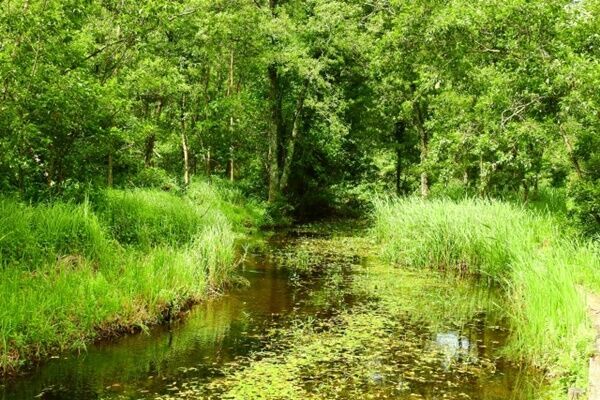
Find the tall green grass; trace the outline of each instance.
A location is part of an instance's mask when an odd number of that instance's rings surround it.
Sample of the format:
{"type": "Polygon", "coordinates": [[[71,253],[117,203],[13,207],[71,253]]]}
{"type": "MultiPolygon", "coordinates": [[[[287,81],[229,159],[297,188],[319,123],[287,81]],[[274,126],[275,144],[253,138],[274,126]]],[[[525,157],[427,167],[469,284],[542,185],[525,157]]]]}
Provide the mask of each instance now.
{"type": "Polygon", "coordinates": [[[86,344],[100,336],[117,334],[123,331],[141,329],[177,314],[182,307],[202,299],[219,290],[230,281],[235,265],[234,231],[229,220],[220,208],[227,201],[221,199],[218,189],[210,185],[202,185],[203,192],[212,198],[210,202],[188,196],[181,196],[149,189],[128,191],[108,190],[99,203],[78,205],[63,203],[28,205],[12,199],[0,199],[0,374],[16,370],[31,361],[61,350],[85,348],[86,344]]]}
{"type": "Polygon", "coordinates": [[[253,230],[270,223],[267,219],[266,206],[258,200],[246,197],[231,182],[213,178],[211,182],[201,181],[193,182],[187,190],[186,197],[190,199],[194,204],[201,204],[203,212],[209,221],[215,216],[210,213],[211,210],[219,210],[219,216],[225,217],[232,225],[235,231],[244,231],[253,230]]]}
{"type": "Polygon", "coordinates": [[[512,320],[513,338],[509,351],[513,356],[524,359],[561,377],[564,384],[583,383],[586,365],[593,335],[586,311],[584,290],[600,291],[600,264],[598,245],[580,241],[563,233],[552,215],[527,209],[521,206],[495,201],[467,199],[456,202],[442,199],[427,201],[411,199],[377,201],[375,208],[375,221],[374,234],[382,245],[383,256],[391,261],[416,268],[431,267],[478,275],[491,282],[500,283],[505,289],[512,306],[507,312],[512,320]]]}
{"type": "Polygon", "coordinates": [[[54,261],[61,257],[76,254],[80,256],[97,259],[106,253],[110,246],[110,242],[96,216],[91,212],[89,204],[73,205],[58,203],[48,205],[44,204],[33,207],[12,200],[0,198],[0,265],[16,264],[27,269],[32,269],[41,264],[54,261]]]}
{"type": "Polygon", "coordinates": [[[203,220],[206,215],[201,212],[200,207],[194,204],[187,198],[157,190],[137,189],[128,191],[118,190],[108,190],[100,203],[97,207],[100,218],[112,236],[122,244],[138,246],[144,248],[159,244],[179,244],[188,242],[192,236],[198,233],[205,224],[203,220]]]}

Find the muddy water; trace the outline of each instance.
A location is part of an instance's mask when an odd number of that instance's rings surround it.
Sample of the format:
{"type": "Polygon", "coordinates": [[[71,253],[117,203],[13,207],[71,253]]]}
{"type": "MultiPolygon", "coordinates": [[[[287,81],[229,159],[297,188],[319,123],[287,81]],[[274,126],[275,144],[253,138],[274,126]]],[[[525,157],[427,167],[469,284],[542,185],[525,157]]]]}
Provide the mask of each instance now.
{"type": "MultiPolygon", "coordinates": [[[[0,383],[0,399],[131,399],[182,398],[180,388],[192,384],[196,387],[224,378],[225,371],[251,366],[253,356],[270,347],[285,352],[285,346],[275,343],[281,335],[271,333],[284,331],[300,320],[320,321],[325,325],[336,319],[340,310],[368,307],[368,296],[359,296],[351,290],[353,275],[368,267],[367,257],[351,246],[336,246],[325,226],[290,231],[283,235],[277,235],[265,245],[252,252],[245,263],[242,274],[249,285],[195,307],[182,322],[153,329],[146,334],[132,335],[110,343],[100,343],[89,347],[85,353],[63,355],[39,366],[24,377],[0,383]],[[297,259],[300,269],[289,268],[297,259]],[[310,267],[319,264],[321,270],[310,267]]],[[[506,340],[508,330],[494,319],[492,323],[484,312],[477,312],[462,324],[440,321],[434,328],[416,323],[409,315],[396,335],[401,338],[386,350],[388,370],[407,379],[385,391],[387,398],[410,399],[466,398],[491,400],[535,398],[540,383],[537,376],[508,363],[497,355],[506,340]]],[[[377,370],[367,377],[368,385],[381,385],[384,377],[377,370]]],[[[343,398],[364,398],[348,392],[343,398]]],[[[220,398],[219,393],[207,397],[220,398]]]]}

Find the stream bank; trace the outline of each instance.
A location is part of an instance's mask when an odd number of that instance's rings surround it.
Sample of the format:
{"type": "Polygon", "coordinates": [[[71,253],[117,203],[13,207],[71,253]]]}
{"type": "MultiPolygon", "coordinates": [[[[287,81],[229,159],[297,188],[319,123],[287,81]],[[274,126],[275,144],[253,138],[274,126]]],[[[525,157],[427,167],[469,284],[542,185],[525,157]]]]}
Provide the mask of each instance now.
{"type": "Polygon", "coordinates": [[[33,398],[58,399],[172,399],[223,398],[240,399],[311,398],[478,399],[489,400],[538,398],[544,383],[541,375],[505,360],[500,354],[509,333],[498,293],[463,280],[453,280],[432,271],[413,271],[395,268],[379,260],[376,248],[361,228],[345,224],[319,224],[299,227],[275,236],[251,252],[241,273],[250,285],[195,307],[182,322],[150,330],[149,334],[133,335],[117,341],[90,346],[86,353],[61,356],[40,366],[27,377],[4,382],[0,390],[0,400],[33,398]]]}

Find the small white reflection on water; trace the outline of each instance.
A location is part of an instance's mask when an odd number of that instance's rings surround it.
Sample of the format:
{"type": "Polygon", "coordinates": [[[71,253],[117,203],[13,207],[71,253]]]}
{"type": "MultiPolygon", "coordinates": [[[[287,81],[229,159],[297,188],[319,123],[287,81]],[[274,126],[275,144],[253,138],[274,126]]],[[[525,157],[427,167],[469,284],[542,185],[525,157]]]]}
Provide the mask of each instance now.
{"type": "Polygon", "coordinates": [[[437,333],[435,341],[436,345],[442,350],[443,355],[442,364],[445,369],[449,369],[450,366],[457,361],[468,362],[473,362],[477,360],[477,351],[475,347],[472,347],[470,341],[467,337],[463,336],[456,332],[445,332],[443,333],[437,333]]]}

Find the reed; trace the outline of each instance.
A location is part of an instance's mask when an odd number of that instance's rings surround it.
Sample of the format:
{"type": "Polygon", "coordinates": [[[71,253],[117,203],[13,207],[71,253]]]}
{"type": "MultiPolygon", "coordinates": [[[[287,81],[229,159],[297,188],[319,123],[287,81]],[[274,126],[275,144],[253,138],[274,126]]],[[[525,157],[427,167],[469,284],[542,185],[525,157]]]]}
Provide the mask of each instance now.
{"type": "Polygon", "coordinates": [[[562,231],[556,219],[549,213],[528,209],[524,206],[490,200],[465,199],[458,201],[439,199],[429,201],[413,198],[392,200],[378,200],[375,205],[373,233],[382,245],[383,256],[390,261],[414,268],[431,267],[479,276],[490,283],[500,284],[504,289],[511,305],[507,313],[512,321],[512,341],[507,351],[515,358],[524,359],[559,376],[564,384],[584,383],[585,370],[593,335],[586,311],[584,290],[600,291],[600,266],[598,245],[580,240],[562,231]]]}

